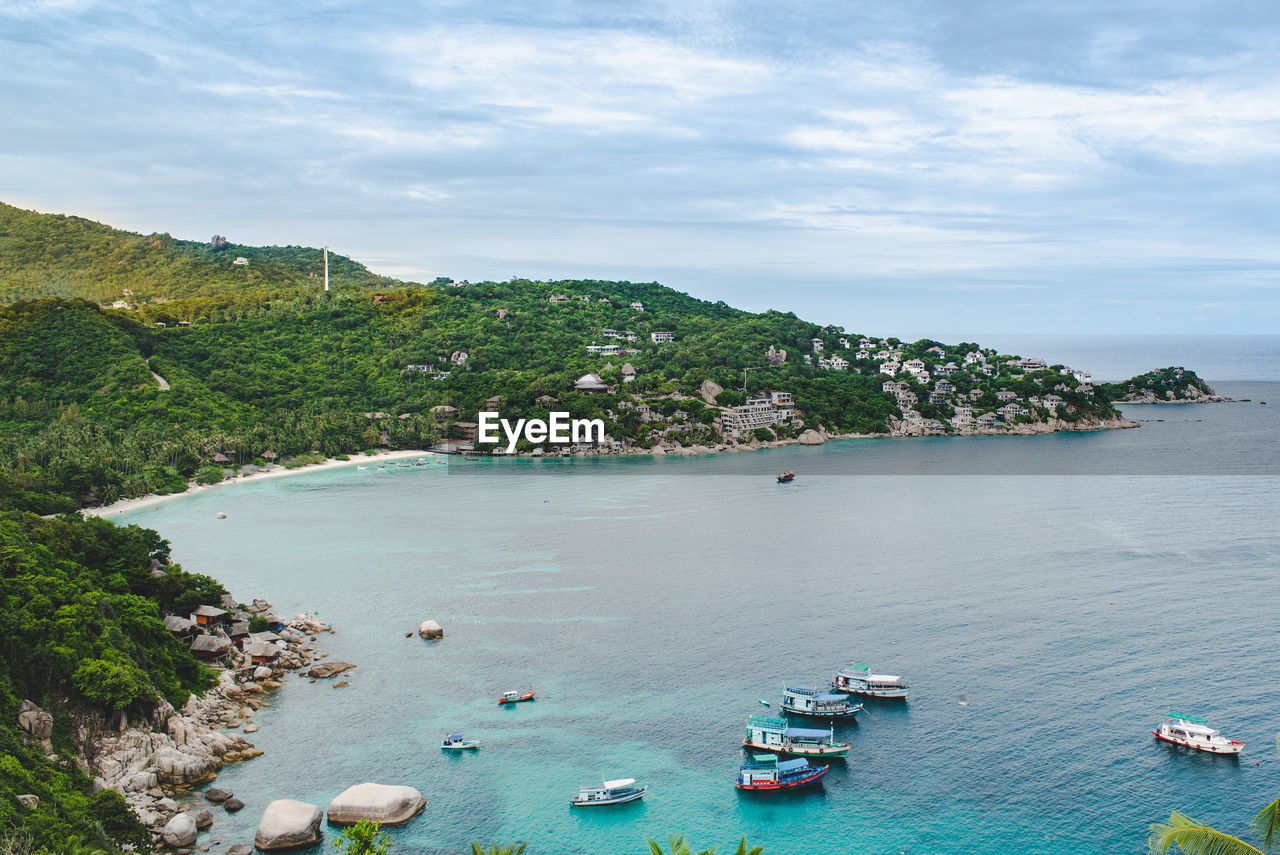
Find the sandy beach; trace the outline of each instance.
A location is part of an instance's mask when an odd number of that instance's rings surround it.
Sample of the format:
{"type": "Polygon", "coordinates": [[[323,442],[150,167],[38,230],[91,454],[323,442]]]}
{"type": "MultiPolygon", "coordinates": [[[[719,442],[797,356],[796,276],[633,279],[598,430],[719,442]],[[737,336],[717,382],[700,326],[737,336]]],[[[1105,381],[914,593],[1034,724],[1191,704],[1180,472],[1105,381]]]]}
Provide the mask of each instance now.
{"type": "Polygon", "coordinates": [[[213,485],[193,485],[185,492],[162,495],[152,495],[130,499],[124,499],[99,507],[81,509],[81,513],[87,516],[108,517],[150,507],[202,491],[223,489],[229,486],[249,481],[256,482],[373,462],[384,462],[420,457],[437,457],[436,453],[420,450],[398,450],[369,455],[361,453],[351,455],[345,460],[333,459],[292,469],[277,465],[273,466],[269,471],[234,477],[213,485]]]}

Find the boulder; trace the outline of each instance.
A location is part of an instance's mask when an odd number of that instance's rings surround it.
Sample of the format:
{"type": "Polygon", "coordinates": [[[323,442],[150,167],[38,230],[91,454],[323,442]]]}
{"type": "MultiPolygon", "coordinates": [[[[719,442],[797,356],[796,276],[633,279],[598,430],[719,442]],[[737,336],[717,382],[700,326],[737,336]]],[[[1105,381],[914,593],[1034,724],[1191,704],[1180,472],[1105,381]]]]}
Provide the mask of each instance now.
{"type": "Polygon", "coordinates": [[[236,812],[242,809],[245,805],[243,801],[236,797],[228,797],[223,805],[226,811],[232,813],[236,812]]]}
{"type": "Polygon", "coordinates": [[[196,841],[198,834],[197,824],[192,816],[186,813],[180,813],[171,818],[164,826],[161,832],[161,838],[166,846],[173,848],[188,846],[196,841]]]}
{"type": "Polygon", "coordinates": [[[443,638],[444,632],[441,626],[433,620],[426,620],[419,625],[418,632],[419,636],[424,639],[436,639],[443,638]]]}
{"type": "Polygon", "coordinates": [[[366,819],[384,825],[393,825],[406,822],[421,811],[426,804],[426,800],[417,789],[407,786],[391,786],[372,783],[362,783],[349,788],[332,800],[328,807],[328,820],[331,824],[342,825],[353,824],[366,819]]]}
{"type": "Polygon", "coordinates": [[[253,671],[253,679],[258,680],[268,679],[272,676],[272,672],[270,668],[264,665],[260,665],[253,671]]]}
{"type": "Polygon", "coordinates": [[[29,700],[23,700],[20,705],[17,722],[20,729],[32,737],[39,740],[47,740],[51,738],[53,726],[53,719],[52,714],[44,710],[29,700]]]}
{"type": "Polygon", "coordinates": [[[232,791],[215,787],[205,791],[204,798],[210,802],[217,803],[221,803],[232,797],[232,791]]]}
{"type": "Polygon", "coordinates": [[[254,844],[258,850],[269,851],[307,846],[319,841],[319,827],[324,814],[318,806],[290,799],[273,800],[265,810],[256,832],[254,844]]]}
{"type": "Polygon", "coordinates": [[[26,794],[17,796],[18,801],[30,809],[34,810],[38,808],[39,804],[39,797],[32,794],[26,794]]]}
{"type": "Polygon", "coordinates": [[[328,662],[312,666],[309,670],[301,673],[312,678],[327,678],[356,667],[354,664],[341,662],[328,662]]]}
{"type": "Polygon", "coordinates": [[[188,813],[193,818],[198,829],[205,829],[211,826],[214,821],[214,816],[211,810],[206,807],[198,807],[188,813]]]}
{"type": "Polygon", "coordinates": [[[159,810],[168,813],[176,813],[178,809],[178,805],[174,799],[166,797],[156,801],[155,807],[159,810]]]}
{"type": "Polygon", "coordinates": [[[824,444],[825,440],[818,432],[812,429],[807,429],[797,438],[800,445],[820,445],[824,444]]]}
{"type": "Polygon", "coordinates": [[[699,394],[706,403],[711,404],[716,404],[716,397],[724,391],[723,387],[709,380],[705,380],[701,385],[699,389],[699,394]]]}
{"type": "Polygon", "coordinates": [[[228,848],[226,855],[253,855],[253,846],[249,844],[237,844],[228,848]]]}

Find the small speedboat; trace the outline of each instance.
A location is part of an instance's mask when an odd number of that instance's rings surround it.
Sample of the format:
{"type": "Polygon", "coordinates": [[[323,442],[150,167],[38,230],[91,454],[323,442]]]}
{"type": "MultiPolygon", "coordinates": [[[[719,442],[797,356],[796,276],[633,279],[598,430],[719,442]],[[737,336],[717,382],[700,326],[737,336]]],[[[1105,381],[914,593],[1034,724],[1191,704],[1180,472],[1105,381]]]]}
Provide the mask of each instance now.
{"type": "Polygon", "coordinates": [[[530,685],[521,689],[505,691],[498,697],[498,704],[513,704],[533,700],[537,692],[530,685]]]}
{"type": "Polygon", "coordinates": [[[642,798],[648,787],[643,786],[635,787],[636,779],[629,778],[617,780],[604,781],[599,785],[580,786],[577,796],[569,800],[572,806],[600,806],[625,803],[642,798]]]}
{"type": "Polygon", "coordinates": [[[741,765],[736,784],[737,789],[755,791],[793,789],[817,784],[830,768],[826,766],[811,766],[806,758],[781,761],[774,754],[753,754],[753,762],[741,765]]]}
{"type": "Polygon", "coordinates": [[[1153,735],[1163,741],[1215,754],[1239,754],[1245,746],[1244,742],[1229,739],[1221,735],[1219,731],[1208,726],[1205,719],[1171,712],[1166,720],[1160,723],[1153,735]]]}
{"type": "Polygon", "coordinates": [[[480,746],[479,740],[467,739],[461,734],[455,733],[446,736],[442,742],[441,748],[444,750],[457,750],[478,749],[480,746]]]}
{"type": "Polygon", "coordinates": [[[778,475],[777,476],[777,483],[789,483],[795,479],[795,471],[789,470],[778,475]]]}

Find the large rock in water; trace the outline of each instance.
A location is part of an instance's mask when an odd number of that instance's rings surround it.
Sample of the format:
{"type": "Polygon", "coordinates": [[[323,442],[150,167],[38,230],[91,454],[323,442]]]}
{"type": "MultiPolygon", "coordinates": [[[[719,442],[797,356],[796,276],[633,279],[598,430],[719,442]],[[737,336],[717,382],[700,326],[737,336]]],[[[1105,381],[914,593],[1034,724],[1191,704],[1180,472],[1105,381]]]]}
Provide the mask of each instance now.
{"type": "Polygon", "coordinates": [[[362,783],[351,787],[332,800],[328,807],[328,821],[333,824],[353,824],[366,819],[385,825],[393,825],[406,822],[422,810],[427,801],[417,789],[407,786],[390,786],[371,783],[362,783]]]}
{"type": "Polygon", "coordinates": [[[433,620],[426,620],[419,626],[418,631],[419,636],[424,639],[436,639],[443,638],[444,632],[441,626],[433,620]]]}
{"type": "Polygon", "coordinates": [[[256,831],[254,843],[259,850],[268,851],[295,848],[309,845],[319,841],[319,827],[324,814],[318,806],[290,799],[273,800],[267,807],[256,831]]]}
{"type": "Polygon", "coordinates": [[[196,822],[188,813],[181,813],[176,815],[166,823],[161,832],[161,837],[166,846],[173,848],[188,846],[196,841],[198,831],[196,822]]]}
{"type": "Polygon", "coordinates": [[[304,675],[316,678],[327,678],[356,667],[354,664],[342,662],[327,662],[318,664],[312,666],[309,670],[302,672],[304,675]]]}
{"type": "Polygon", "coordinates": [[[807,429],[797,438],[800,445],[820,445],[824,444],[825,440],[818,432],[812,429],[807,429]]]}

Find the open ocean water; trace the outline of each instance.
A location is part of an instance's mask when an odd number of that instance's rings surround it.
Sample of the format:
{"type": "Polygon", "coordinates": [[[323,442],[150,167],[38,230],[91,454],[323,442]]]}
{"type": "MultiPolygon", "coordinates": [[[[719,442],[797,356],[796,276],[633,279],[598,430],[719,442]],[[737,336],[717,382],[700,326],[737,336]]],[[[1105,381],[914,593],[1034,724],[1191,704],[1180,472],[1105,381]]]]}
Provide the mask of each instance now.
{"type": "Polygon", "coordinates": [[[1215,382],[1219,390],[1252,403],[1126,408],[1141,429],[1019,438],[872,440],[686,459],[503,460],[333,471],[206,492],[113,518],[159,529],[187,569],[210,573],[242,600],[265,596],[283,613],[316,612],[338,629],[320,643],[332,658],[358,663],[343,690],[292,675],[257,718],[263,757],[226,769],[216,780],[248,803],[238,815],[222,813],[200,843],[248,842],[268,800],[293,797],[323,806],[346,786],[363,781],[414,785],[429,799],[422,815],[392,832],[394,853],[459,853],[470,842],[530,841],[531,853],[640,853],[646,837],[686,834],[694,845],[731,849],[741,833],[773,855],[800,853],[1135,853],[1145,851],[1146,827],[1176,808],[1244,837],[1252,814],[1280,792],[1280,651],[1275,642],[1280,556],[1280,363],[1260,382],[1215,382]],[[739,794],[733,787],[745,719],[778,702],[784,683],[825,683],[840,665],[856,660],[909,678],[909,701],[871,703],[855,724],[835,728],[854,747],[818,790],[796,794],[739,794]],[[1248,746],[1240,759],[1203,755],[1156,743],[1149,731],[1170,708],[1200,714],[1248,746]],[[614,808],[569,809],[578,784],[632,776],[651,787],[644,801],[614,808]],[[478,753],[445,754],[438,741],[454,729],[483,740],[478,753]],[[529,682],[540,690],[535,703],[499,708],[497,693],[529,682]],[[443,642],[403,636],[429,617],[446,627],[443,642]],[[777,486],[773,475],[791,467],[796,482],[777,486]]]}

